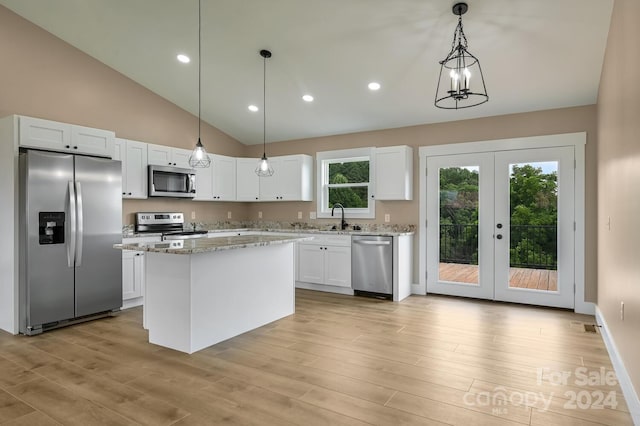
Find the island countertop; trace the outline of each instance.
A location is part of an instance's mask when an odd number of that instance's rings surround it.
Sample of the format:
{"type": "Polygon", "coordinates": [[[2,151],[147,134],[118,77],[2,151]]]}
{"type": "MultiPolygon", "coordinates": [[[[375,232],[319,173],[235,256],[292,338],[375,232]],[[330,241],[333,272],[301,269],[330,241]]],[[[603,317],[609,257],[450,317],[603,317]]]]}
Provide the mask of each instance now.
{"type": "Polygon", "coordinates": [[[189,255],[190,254],[202,253],[243,248],[264,246],[311,240],[313,237],[298,237],[278,235],[246,235],[242,236],[211,237],[157,242],[119,244],[113,245],[116,249],[151,252],[189,255]]]}

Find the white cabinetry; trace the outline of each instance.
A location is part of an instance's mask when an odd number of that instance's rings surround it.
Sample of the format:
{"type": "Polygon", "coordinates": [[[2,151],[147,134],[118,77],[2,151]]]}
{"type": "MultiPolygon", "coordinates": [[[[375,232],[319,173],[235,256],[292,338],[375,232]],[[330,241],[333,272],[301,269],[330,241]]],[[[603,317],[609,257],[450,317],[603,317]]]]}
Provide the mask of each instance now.
{"type": "Polygon", "coordinates": [[[114,142],[115,136],[114,132],[35,118],[20,116],[19,121],[20,134],[19,145],[23,147],[65,152],[85,154],[111,158],[114,153],[114,142]]]}
{"type": "Polygon", "coordinates": [[[376,200],[413,200],[413,151],[411,147],[407,146],[393,146],[393,147],[374,148],[375,160],[375,190],[374,195],[376,200]]]}
{"type": "Polygon", "coordinates": [[[143,288],[145,279],[144,260],[144,256],[145,252],[140,252],[127,250],[123,250],[122,257],[122,270],[123,302],[132,299],[140,299],[135,303],[125,307],[130,307],[143,304],[142,296],[144,295],[143,288]]]}
{"type": "Polygon", "coordinates": [[[236,197],[237,201],[258,201],[260,198],[260,178],[256,175],[255,170],[258,164],[258,159],[248,158],[236,158],[236,197]]]}
{"type": "MultiPolygon", "coordinates": [[[[351,237],[347,235],[323,235],[313,234],[315,239],[298,243],[298,287],[316,289],[321,289],[307,284],[314,284],[324,286],[340,287],[348,290],[347,294],[352,294],[351,287],[351,237]]],[[[324,291],[335,291],[344,293],[344,291],[324,287],[324,291]]]]}
{"type": "Polygon", "coordinates": [[[213,199],[219,201],[236,201],[236,158],[220,155],[212,154],[213,178],[213,199]]]}
{"type": "Polygon", "coordinates": [[[171,166],[186,168],[190,168],[188,161],[192,151],[183,149],[165,146],[162,145],[148,144],[148,164],[152,165],[171,166]]]}
{"type": "Polygon", "coordinates": [[[195,201],[236,201],[236,158],[213,154],[209,154],[211,161],[210,167],[206,168],[196,168],[196,194],[195,201]]]}
{"type": "Polygon", "coordinates": [[[142,199],[146,199],[148,192],[148,177],[147,168],[148,164],[147,153],[147,143],[117,138],[115,140],[114,159],[122,162],[122,191],[123,198],[142,199]]]}
{"type": "Polygon", "coordinates": [[[254,173],[258,163],[258,159],[248,158],[236,158],[236,177],[237,201],[312,201],[312,186],[313,182],[312,171],[312,157],[308,155],[287,155],[289,156],[270,157],[269,161],[274,170],[274,175],[269,177],[259,177],[254,173]]]}
{"type": "Polygon", "coordinates": [[[275,172],[273,176],[269,177],[264,177],[260,179],[260,201],[312,201],[312,157],[308,155],[289,155],[285,156],[273,157],[269,160],[275,172]]]}

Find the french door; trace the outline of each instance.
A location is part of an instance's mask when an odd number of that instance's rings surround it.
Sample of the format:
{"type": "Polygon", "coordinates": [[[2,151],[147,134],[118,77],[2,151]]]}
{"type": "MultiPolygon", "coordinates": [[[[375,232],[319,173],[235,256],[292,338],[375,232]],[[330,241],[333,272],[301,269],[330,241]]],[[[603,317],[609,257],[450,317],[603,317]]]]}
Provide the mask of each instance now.
{"type": "Polygon", "coordinates": [[[574,308],[574,147],[560,147],[503,151],[427,157],[427,292],[556,307],[574,308]]]}

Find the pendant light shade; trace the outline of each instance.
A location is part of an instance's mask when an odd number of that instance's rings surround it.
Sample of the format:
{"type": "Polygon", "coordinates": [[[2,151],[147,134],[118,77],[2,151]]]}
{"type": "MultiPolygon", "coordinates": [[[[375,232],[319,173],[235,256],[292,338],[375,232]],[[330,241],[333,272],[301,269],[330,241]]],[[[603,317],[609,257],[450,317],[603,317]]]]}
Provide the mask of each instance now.
{"type": "Polygon", "coordinates": [[[256,174],[261,177],[269,177],[274,174],[274,170],[269,163],[268,159],[266,155],[266,60],[272,56],[271,52],[267,50],[262,50],[259,52],[263,59],[263,155],[256,168],[255,171],[256,174]]]}
{"type": "Polygon", "coordinates": [[[201,141],[201,0],[198,0],[198,140],[194,149],[188,160],[191,167],[196,168],[206,168],[210,166],[211,160],[204,147],[201,141]]]}
{"type": "Polygon", "coordinates": [[[463,30],[462,16],[468,9],[468,5],[464,3],[458,3],[453,6],[453,13],[458,16],[458,24],[455,30],[451,50],[444,60],[440,61],[441,67],[435,100],[435,106],[444,109],[460,109],[479,105],[488,101],[488,96],[479,60],[468,51],[468,43],[463,30]]]}

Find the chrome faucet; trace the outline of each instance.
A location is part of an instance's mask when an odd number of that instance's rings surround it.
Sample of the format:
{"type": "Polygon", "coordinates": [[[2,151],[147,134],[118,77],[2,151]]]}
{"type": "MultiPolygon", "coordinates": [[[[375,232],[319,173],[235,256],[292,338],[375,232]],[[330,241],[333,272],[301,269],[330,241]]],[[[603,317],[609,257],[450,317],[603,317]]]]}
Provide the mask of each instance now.
{"type": "Polygon", "coordinates": [[[331,215],[333,218],[335,208],[338,207],[341,209],[341,223],[340,228],[341,230],[345,230],[347,228],[348,224],[345,220],[344,213],[344,207],[343,205],[339,203],[335,203],[332,208],[331,215]]]}

